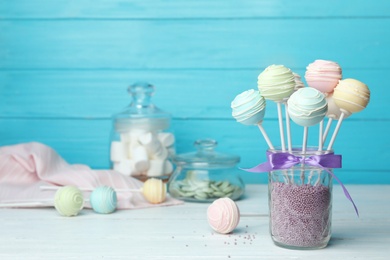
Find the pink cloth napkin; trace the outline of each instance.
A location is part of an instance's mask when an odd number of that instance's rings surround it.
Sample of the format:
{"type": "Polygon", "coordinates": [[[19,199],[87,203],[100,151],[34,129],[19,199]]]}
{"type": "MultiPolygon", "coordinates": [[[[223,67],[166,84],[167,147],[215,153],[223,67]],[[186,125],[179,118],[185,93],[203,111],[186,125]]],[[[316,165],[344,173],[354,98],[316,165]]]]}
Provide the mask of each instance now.
{"type": "MultiPolygon", "coordinates": [[[[92,189],[104,185],[109,186],[115,189],[139,189],[143,186],[143,182],[131,177],[127,177],[113,170],[92,170],[88,166],[76,164],[70,165],[51,148],[41,143],[33,142],[9,146],[0,147],[0,202],[3,207],[7,204],[24,203],[23,207],[53,206],[56,190],[42,190],[41,186],[59,186],[72,185],[77,187],[90,188],[92,189]]],[[[131,209],[182,204],[183,202],[167,196],[166,201],[160,204],[151,204],[144,198],[141,192],[117,192],[118,200],[118,209],[131,209]]],[[[85,198],[89,198],[90,191],[83,191],[85,198]]],[[[84,207],[91,208],[88,200],[84,207]]]]}

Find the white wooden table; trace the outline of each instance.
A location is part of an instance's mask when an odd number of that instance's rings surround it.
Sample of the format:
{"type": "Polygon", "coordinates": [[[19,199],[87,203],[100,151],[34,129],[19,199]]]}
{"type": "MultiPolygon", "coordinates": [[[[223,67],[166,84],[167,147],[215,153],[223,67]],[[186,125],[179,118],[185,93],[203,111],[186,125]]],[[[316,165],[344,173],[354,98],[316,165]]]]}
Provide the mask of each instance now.
{"type": "Polygon", "coordinates": [[[338,185],[334,186],[333,215],[333,235],[327,249],[303,251],[285,249],[275,246],[272,242],[268,231],[267,196],[267,187],[263,185],[248,185],[245,198],[237,202],[242,214],[241,220],[236,230],[230,235],[217,234],[209,228],[206,217],[207,204],[195,203],[185,203],[184,205],[134,210],[122,210],[109,215],[99,215],[90,210],[84,210],[80,216],[68,218],[59,216],[54,208],[28,209],[0,209],[0,259],[313,259],[317,260],[322,259],[390,259],[390,185],[369,186],[357,185],[347,185],[360,211],[360,218],[356,217],[352,206],[346,198],[338,185]]]}

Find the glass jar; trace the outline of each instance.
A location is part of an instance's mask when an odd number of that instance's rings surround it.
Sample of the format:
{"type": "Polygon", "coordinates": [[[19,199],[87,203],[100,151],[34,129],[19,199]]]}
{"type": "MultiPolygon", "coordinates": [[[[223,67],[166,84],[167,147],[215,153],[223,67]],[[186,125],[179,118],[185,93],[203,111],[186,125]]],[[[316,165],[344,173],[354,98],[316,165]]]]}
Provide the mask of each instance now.
{"type": "MultiPolygon", "coordinates": [[[[270,232],[273,242],[277,245],[285,248],[294,249],[318,249],[326,247],[330,239],[331,235],[332,199],[332,176],[322,168],[299,164],[288,169],[276,170],[269,172],[268,196],[269,200],[270,232]]],[[[326,151],[318,152],[316,148],[310,148],[304,156],[319,155],[326,153],[326,151]]],[[[303,156],[302,152],[298,149],[294,149],[292,153],[296,156],[303,156]]],[[[281,151],[269,150],[269,152],[281,152],[281,151]]]]}
{"type": "Polygon", "coordinates": [[[122,111],[113,115],[112,120],[113,124],[111,136],[110,153],[111,168],[127,176],[132,176],[144,181],[150,177],[165,179],[169,178],[173,171],[173,165],[170,159],[171,155],[175,153],[175,138],[173,134],[170,130],[171,118],[170,114],[159,109],[150,101],[155,89],[153,85],[145,82],[138,82],[128,87],[128,91],[132,98],[132,102],[122,111]]]}
{"type": "Polygon", "coordinates": [[[196,141],[194,144],[198,151],[173,156],[173,161],[177,167],[169,180],[168,189],[171,196],[181,200],[197,202],[211,202],[218,198],[227,197],[237,201],[244,193],[244,184],[240,176],[236,166],[240,159],[238,156],[219,153],[215,151],[217,144],[216,140],[207,139],[196,141]]]}

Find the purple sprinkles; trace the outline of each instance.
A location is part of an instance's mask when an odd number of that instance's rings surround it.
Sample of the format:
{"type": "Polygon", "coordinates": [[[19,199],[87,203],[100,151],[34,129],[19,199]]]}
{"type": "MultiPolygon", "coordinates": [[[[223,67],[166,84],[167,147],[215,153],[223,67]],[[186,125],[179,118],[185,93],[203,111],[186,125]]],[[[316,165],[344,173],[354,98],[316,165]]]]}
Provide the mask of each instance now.
{"type": "Polygon", "coordinates": [[[272,190],[270,196],[270,218],[271,224],[270,226],[272,235],[275,242],[280,243],[294,247],[321,247],[326,245],[330,237],[331,221],[331,193],[328,187],[321,185],[301,185],[281,183],[272,183],[272,190]]]}

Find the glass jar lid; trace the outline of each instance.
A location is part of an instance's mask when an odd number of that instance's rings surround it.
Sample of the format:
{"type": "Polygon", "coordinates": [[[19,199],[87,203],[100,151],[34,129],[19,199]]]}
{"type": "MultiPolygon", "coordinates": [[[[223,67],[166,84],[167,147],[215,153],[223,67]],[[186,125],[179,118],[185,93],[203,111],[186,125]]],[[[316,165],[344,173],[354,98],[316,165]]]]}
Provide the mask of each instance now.
{"type": "Polygon", "coordinates": [[[240,161],[240,157],[238,156],[220,153],[215,151],[217,144],[216,140],[208,139],[201,139],[194,142],[194,145],[197,149],[197,151],[188,153],[175,155],[172,160],[178,165],[196,168],[229,168],[233,167],[240,161]]]}
{"type": "Polygon", "coordinates": [[[156,130],[163,130],[169,128],[170,124],[171,115],[168,113],[163,111],[157,107],[151,102],[151,98],[154,92],[155,88],[154,86],[146,82],[136,82],[128,87],[128,92],[132,97],[132,102],[125,109],[118,113],[113,115],[114,125],[115,129],[119,132],[125,132],[132,128],[139,128],[146,129],[151,131],[156,130]]]}

